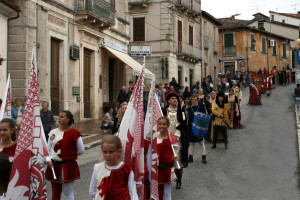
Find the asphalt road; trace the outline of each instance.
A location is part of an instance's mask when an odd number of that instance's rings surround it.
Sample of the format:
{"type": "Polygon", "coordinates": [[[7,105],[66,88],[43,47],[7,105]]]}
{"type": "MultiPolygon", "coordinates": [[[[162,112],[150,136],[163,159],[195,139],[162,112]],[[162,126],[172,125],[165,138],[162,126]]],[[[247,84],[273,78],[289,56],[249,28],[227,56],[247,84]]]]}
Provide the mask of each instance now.
{"type": "MultiPolygon", "coordinates": [[[[188,168],[184,169],[183,180],[183,184],[180,190],[175,190],[175,183],[173,184],[172,193],[173,200],[248,200],[296,200],[300,199],[298,184],[298,159],[296,138],[296,123],[295,119],[293,93],[295,85],[291,85],[284,87],[277,87],[272,93],[270,97],[263,95],[262,100],[263,106],[247,106],[248,99],[248,90],[244,91],[244,99],[242,103],[242,124],[246,127],[243,129],[229,131],[229,149],[225,150],[223,144],[218,144],[216,149],[210,149],[211,144],[206,143],[207,155],[208,164],[201,164],[200,155],[194,156],[194,162],[190,164],[188,168]]],[[[75,182],[75,199],[82,200],[91,199],[88,193],[90,180],[94,164],[102,160],[99,146],[88,150],[78,160],[80,167],[81,175],[81,179],[75,182]]],[[[48,192],[50,198],[51,190],[48,183],[48,192]]],[[[195,150],[201,152],[198,146],[195,150]]]]}

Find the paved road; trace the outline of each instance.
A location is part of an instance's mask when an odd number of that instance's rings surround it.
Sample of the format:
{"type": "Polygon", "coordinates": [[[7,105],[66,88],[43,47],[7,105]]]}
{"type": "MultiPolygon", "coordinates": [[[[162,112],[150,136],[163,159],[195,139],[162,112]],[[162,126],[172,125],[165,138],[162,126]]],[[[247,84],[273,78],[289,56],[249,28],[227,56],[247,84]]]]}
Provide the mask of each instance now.
{"type": "MultiPolygon", "coordinates": [[[[229,142],[229,149],[225,150],[223,144],[219,144],[216,149],[210,149],[211,144],[206,143],[208,164],[201,164],[200,155],[195,156],[194,163],[191,163],[184,171],[182,189],[176,190],[173,183],[172,194],[174,200],[197,200],[199,199],[212,200],[300,200],[299,190],[297,183],[298,179],[297,174],[298,163],[297,152],[295,116],[292,95],[295,85],[291,85],[284,87],[277,87],[272,93],[270,97],[264,95],[262,99],[263,106],[247,106],[247,99],[242,102],[242,122],[246,129],[234,130],[230,130],[229,142]]],[[[91,199],[88,194],[89,183],[93,167],[101,158],[101,154],[98,146],[88,150],[79,160],[80,169],[82,178],[75,183],[75,198],[79,200],[91,199]]],[[[243,92],[246,99],[248,95],[246,90],[243,92]]]]}

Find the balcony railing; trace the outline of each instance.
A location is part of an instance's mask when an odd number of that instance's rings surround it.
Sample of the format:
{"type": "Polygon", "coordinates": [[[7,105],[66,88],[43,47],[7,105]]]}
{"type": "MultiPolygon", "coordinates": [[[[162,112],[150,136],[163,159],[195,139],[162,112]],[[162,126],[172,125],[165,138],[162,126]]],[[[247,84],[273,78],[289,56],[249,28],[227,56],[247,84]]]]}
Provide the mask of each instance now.
{"type": "Polygon", "coordinates": [[[180,41],[178,41],[178,42],[175,46],[176,51],[177,55],[178,56],[190,62],[195,62],[199,61],[202,57],[202,55],[200,47],[196,47],[188,44],[188,43],[180,41]]]}
{"type": "Polygon", "coordinates": [[[235,56],[236,54],[236,49],[235,45],[233,46],[223,46],[223,55],[226,56],[235,56]]]}
{"type": "Polygon", "coordinates": [[[209,36],[204,36],[204,47],[205,49],[209,49],[209,42],[210,44],[209,36]]]}
{"type": "Polygon", "coordinates": [[[195,1],[187,0],[171,0],[179,10],[187,10],[189,14],[193,14],[197,15],[200,14],[201,10],[201,6],[199,2],[195,1]]]}
{"type": "Polygon", "coordinates": [[[96,18],[103,22],[107,23],[109,25],[114,25],[115,21],[115,10],[114,6],[104,0],[75,0],[75,8],[77,12],[77,14],[86,14],[96,18]]]}

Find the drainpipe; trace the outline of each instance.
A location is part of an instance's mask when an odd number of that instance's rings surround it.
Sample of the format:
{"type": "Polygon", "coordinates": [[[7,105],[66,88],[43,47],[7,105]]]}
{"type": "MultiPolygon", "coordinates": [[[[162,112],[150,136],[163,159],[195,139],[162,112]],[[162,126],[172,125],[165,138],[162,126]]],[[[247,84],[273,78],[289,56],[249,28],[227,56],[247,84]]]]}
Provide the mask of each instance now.
{"type": "Polygon", "coordinates": [[[17,11],[17,16],[10,18],[8,18],[8,21],[13,20],[19,18],[19,15],[20,11],[17,11]]]}

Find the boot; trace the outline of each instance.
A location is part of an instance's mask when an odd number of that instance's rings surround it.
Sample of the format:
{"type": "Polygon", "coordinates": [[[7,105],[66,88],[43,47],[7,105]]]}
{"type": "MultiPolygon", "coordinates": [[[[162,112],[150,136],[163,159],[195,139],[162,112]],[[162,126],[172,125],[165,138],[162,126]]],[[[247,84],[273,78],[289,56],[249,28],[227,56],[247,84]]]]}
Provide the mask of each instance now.
{"type": "Polygon", "coordinates": [[[202,155],[202,163],[205,164],[207,163],[206,156],[207,155],[202,155]]]}
{"type": "Polygon", "coordinates": [[[211,148],[213,149],[216,148],[216,144],[215,142],[211,148]]]}
{"type": "Polygon", "coordinates": [[[182,169],[175,169],[177,177],[176,185],[176,189],[180,189],[181,187],[182,182],[180,181],[182,181],[182,177],[183,171],[182,169]]]}
{"type": "Polygon", "coordinates": [[[225,142],[225,149],[228,149],[228,142],[225,142]]]}
{"type": "Polygon", "coordinates": [[[188,160],[188,162],[193,162],[193,155],[189,155],[188,160]]]}

